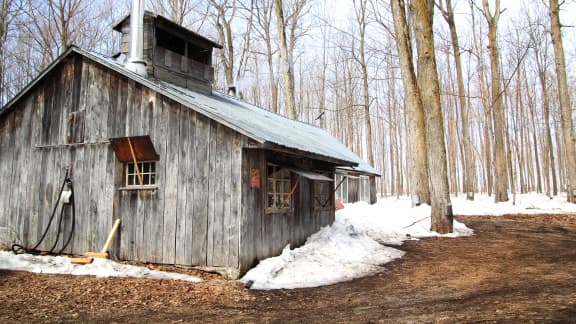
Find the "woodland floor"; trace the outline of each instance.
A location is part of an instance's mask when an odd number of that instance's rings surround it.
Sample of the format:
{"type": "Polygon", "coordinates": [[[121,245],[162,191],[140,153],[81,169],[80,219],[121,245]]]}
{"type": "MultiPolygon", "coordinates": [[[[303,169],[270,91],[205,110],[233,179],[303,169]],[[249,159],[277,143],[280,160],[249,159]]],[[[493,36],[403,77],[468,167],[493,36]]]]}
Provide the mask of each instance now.
{"type": "Polygon", "coordinates": [[[454,239],[428,239],[407,242],[399,248],[408,252],[404,257],[387,265],[385,271],[377,275],[330,286],[306,289],[267,291],[254,291],[246,289],[234,281],[227,281],[215,275],[201,274],[206,280],[197,284],[175,281],[136,279],[110,279],[0,271],[0,323],[41,322],[119,322],[123,323],[162,322],[459,322],[576,322],[576,215],[512,215],[501,217],[457,217],[476,231],[474,236],[454,239]]]}

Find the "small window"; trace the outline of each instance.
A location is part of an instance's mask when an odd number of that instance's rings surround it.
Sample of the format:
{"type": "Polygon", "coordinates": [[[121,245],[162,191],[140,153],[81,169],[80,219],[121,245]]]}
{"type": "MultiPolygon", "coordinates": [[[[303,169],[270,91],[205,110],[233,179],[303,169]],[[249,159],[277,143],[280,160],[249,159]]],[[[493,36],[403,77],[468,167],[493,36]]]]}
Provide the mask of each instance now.
{"type": "Polygon", "coordinates": [[[156,161],[146,161],[137,163],[129,162],[126,163],[125,180],[125,187],[147,187],[156,185],[156,161]]]}
{"type": "Polygon", "coordinates": [[[369,177],[367,176],[360,176],[360,189],[359,196],[360,194],[359,200],[361,201],[370,202],[370,188],[369,177]]]}
{"type": "Polygon", "coordinates": [[[270,210],[284,210],[292,208],[292,200],[290,171],[277,165],[268,164],[267,169],[267,208],[270,210]]]}
{"type": "Polygon", "coordinates": [[[336,191],[336,198],[344,203],[348,203],[348,178],[346,175],[338,174],[336,176],[335,186],[337,186],[336,191]]]}

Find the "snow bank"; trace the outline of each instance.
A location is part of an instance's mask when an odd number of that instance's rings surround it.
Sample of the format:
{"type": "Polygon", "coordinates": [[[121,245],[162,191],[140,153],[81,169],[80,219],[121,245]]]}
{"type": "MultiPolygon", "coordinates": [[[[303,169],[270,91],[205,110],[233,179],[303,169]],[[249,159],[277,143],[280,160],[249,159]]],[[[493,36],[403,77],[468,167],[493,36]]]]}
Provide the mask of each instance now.
{"type": "Polygon", "coordinates": [[[201,282],[200,278],[188,275],[151,270],[145,267],[122,264],[106,259],[97,258],[90,264],[84,265],[72,264],[70,258],[59,256],[43,256],[27,254],[22,254],[14,255],[12,252],[0,251],[0,269],[49,274],[91,275],[98,277],[127,277],[157,279],[163,279],[182,280],[192,282],[201,282]]]}
{"type": "MultiPolygon", "coordinates": [[[[455,237],[472,235],[473,231],[458,221],[454,221],[454,233],[442,235],[431,231],[430,207],[426,205],[410,208],[411,200],[407,197],[380,199],[377,204],[372,205],[362,202],[346,205],[344,209],[337,211],[334,224],[323,229],[309,238],[304,246],[291,250],[288,245],[281,255],[261,261],[258,266],[248,272],[240,281],[250,283],[253,289],[301,288],[332,284],[376,273],[383,270],[384,264],[402,256],[403,252],[392,247],[400,245],[406,240],[427,237],[455,237]]],[[[452,197],[453,212],[457,215],[483,215],[498,216],[506,214],[576,213],[576,204],[567,204],[565,194],[552,198],[539,194],[510,194],[510,202],[494,203],[494,198],[483,194],[477,194],[474,201],[468,201],[462,196],[452,197]]]]}
{"type": "MultiPolygon", "coordinates": [[[[292,250],[287,246],[281,255],[261,261],[258,266],[248,272],[240,281],[250,283],[252,289],[268,289],[312,287],[337,283],[381,272],[384,264],[403,256],[404,252],[389,245],[401,245],[405,240],[440,235],[430,231],[430,206],[410,207],[410,199],[383,199],[373,206],[363,202],[348,205],[336,213],[336,220],[331,226],[325,227],[309,238],[303,246],[292,250]]],[[[444,236],[454,237],[465,235],[472,235],[473,231],[455,220],[454,226],[455,232],[444,236]]]]}

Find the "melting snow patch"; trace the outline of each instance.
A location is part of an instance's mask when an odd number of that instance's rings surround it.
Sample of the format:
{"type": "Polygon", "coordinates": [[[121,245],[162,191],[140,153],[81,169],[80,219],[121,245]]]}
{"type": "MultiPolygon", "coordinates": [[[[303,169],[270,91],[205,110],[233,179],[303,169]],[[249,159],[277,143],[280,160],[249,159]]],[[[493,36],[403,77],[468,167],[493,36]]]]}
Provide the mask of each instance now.
{"type": "Polygon", "coordinates": [[[192,282],[201,282],[200,278],[188,275],[151,270],[145,267],[122,264],[107,259],[95,258],[91,264],[82,265],[72,264],[70,258],[59,256],[43,256],[27,254],[22,254],[14,255],[12,252],[0,251],[0,269],[33,272],[37,273],[52,274],[91,275],[98,277],[127,277],[157,279],[182,280],[192,282]]]}

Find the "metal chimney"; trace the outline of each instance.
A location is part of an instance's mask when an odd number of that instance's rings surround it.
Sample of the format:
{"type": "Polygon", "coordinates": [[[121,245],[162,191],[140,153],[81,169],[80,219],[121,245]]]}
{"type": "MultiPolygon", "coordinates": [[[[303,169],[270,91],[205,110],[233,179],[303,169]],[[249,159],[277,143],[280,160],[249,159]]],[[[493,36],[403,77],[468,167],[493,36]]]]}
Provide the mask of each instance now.
{"type": "Polygon", "coordinates": [[[132,5],[132,11],[130,19],[130,31],[131,35],[129,57],[125,66],[128,69],[142,76],[146,77],[147,75],[146,62],[143,57],[143,39],[144,29],[143,25],[144,13],[144,0],[133,0],[132,5]]]}

